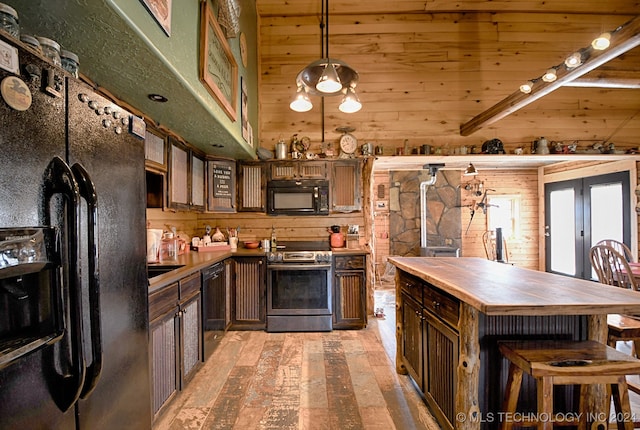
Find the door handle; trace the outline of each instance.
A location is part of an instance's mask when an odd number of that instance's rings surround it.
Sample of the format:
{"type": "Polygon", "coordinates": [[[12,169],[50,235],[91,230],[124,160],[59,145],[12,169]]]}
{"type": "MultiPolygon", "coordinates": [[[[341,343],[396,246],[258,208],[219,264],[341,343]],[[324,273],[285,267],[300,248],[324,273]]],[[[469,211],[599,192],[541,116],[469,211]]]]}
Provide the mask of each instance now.
{"type": "Polygon", "coordinates": [[[58,285],[59,293],[64,299],[65,306],[59,317],[63,319],[68,317],[69,321],[64,323],[64,336],[62,341],[54,346],[50,357],[51,369],[51,376],[48,380],[51,392],[56,394],[52,396],[58,407],[64,412],[71,408],[78,400],[85,378],[84,355],[82,344],[82,300],[80,274],[78,263],[78,235],[80,227],[80,198],[79,189],[72,171],[64,160],[56,156],[46,168],[44,178],[44,197],[43,218],[46,225],[54,225],[51,212],[55,210],[60,219],[55,220],[56,224],[60,223],[63,228],[61,233],[66,249],[61,251],[66,260],[61,274],[62,280],[58,285]],[[64,197],[64,208],[56,209],[52,207],[54,196],[59,194],[64,197]],[[60,369],[56,364],[60,363],[60,369]]]}
{"type": "Polygon", "coordinates": [[[102,371],[103,358],[101,328],[100,299],[100,286],[98,262],[98,228],[97,195],[95,186],[88,173],[81,164],[75,163],[71,168],[78,185],[81,198],[85,200],[87,207],[87,229],[88,271],[89,275],[88,282],[89,315],[90,329],[90,340],[92,355],[92,363],[85,367],[87,374],[81,393],[81,398],[85,398],[94,390],[102,371]]]}

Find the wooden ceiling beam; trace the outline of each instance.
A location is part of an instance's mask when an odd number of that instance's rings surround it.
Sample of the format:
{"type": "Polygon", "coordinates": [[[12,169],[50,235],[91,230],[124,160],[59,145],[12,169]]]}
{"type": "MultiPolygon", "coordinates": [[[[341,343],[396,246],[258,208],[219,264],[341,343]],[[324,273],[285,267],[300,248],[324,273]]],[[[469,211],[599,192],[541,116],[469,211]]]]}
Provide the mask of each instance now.
{"type": "Polygon", "coordinates": [[[612,33],[609,49],[599,51],[589,47],[582,50],[583,56],[587,56],[582,65],[569,70],[562,64],[557,70],[557,79],[553,82],[545,82],[538,78],[530,94],[526,94],[518,90],[496,104],[460,126],[460,135],[468,136],[485,126],[489,125],[505,117],[563,86],[567,86],[571,82],[611,60],[640,45],[640,16],[637,16],[612,33]]]}

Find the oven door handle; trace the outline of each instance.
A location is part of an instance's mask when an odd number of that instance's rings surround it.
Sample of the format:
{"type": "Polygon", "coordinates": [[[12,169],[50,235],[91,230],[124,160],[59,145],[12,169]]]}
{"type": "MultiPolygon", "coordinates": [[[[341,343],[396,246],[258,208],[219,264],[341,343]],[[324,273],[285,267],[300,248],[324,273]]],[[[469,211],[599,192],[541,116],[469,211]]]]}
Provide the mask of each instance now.
{"type": "Polygon", "coordinates": [[[267,267],[268,270],[305,270],[320,269],[318,270],[327,269],[331,269],[331,264],[311,264],[289,263],[279,263],[275,264],[268,264],[267,267]]]}

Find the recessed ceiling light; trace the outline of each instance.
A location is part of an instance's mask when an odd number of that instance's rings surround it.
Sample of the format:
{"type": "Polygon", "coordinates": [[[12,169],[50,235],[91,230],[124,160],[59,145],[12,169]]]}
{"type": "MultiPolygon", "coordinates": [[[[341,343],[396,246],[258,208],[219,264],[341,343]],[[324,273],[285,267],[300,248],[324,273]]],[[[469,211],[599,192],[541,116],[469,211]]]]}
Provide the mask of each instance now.
{"type": "Polygon", "coordinates": [[[148,97],[151,100],[155,102],[164,103],[168,101],[168,100],[165,96],[158,94],[149,94],[148,97]]]}

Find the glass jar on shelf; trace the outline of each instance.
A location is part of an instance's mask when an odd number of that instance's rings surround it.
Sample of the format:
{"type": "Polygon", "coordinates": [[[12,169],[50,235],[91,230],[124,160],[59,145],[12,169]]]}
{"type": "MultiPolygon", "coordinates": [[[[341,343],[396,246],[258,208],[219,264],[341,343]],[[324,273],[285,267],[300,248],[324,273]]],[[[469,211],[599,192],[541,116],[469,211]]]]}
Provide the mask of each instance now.
{"type": "Polygon", "coordinates": [[[43,37],[37,37],[37,38],[41,46],[44,56],[48,58],[57,66],[62,67],[60,52],[60,45],[55,41],[51,39],[43,37]]]}
{"type": "Polygon", "coordinates": [[[60,56],[61,56],[62,67],[76,78],[78,78],[79,70],[79,57],[74,53],[70,51],[65,50],[61,50],[60,56]]]}
{"type": "Polygon", "coordinates": [[[18,39],[20,38],[20,29],[18,21],[18,15],[15,9],[3,3],[0,3],[0,28],[8,33],[15,38],[18,39]]]}

